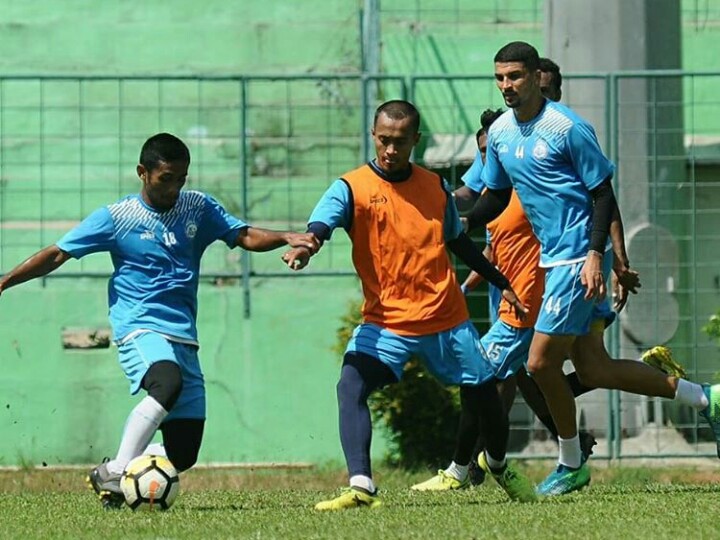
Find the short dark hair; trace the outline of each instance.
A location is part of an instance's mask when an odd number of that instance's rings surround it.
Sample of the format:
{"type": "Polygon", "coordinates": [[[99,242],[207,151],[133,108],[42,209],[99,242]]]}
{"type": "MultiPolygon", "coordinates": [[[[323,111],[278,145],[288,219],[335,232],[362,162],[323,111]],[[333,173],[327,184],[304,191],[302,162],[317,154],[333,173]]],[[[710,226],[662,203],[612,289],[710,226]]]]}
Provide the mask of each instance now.
{"type": "Polygon", "coordinates": [[[394,120],[401,120],[407,118],[411,119],[410,125],[416,133],[419,131],[420,123],[420,114],[416,107],[410,102],[403,100],[390,100],[380,105],[377,109],[374,117],[373,126],[377,123],[378,117],[382,113],[394,120]]]}
{"type": "Polygon", "coordinates": [[[557,89],[560,90],[562,85],[562,76],[560,71],[560,67],[552,60],[545,57],[540,57],[538,67],[541,72],[549,73],[552,74],[552,80],[557,89]]]}
{"type": "Polygon", "coordinates": [[[528,71],[536,71],[539,67],[539,55],[536,49],[531,45],[525,42],[515,41],[507,44],[500,49],[496,54],[494,58],[494,62],[519,62],[524,64],[528,71]]]}
{"type": "Polygon", "coordinates": [[[495,110],[491,109],[487,109],[481,113],[480,120],[481,126],[480,131],[486,134],[490,127],[504,112],[501,108],[495,110]]]}
{"type": "Polygon", "coordinates": [[[190,153],[188,148],[182,140],[172,134],[166,133],[159,133],[149,138],[143,145],[140,153],[139,162],[146,170],[151,171],[155,169],[160,162],[178,162],[190,163],[190,153]]]}

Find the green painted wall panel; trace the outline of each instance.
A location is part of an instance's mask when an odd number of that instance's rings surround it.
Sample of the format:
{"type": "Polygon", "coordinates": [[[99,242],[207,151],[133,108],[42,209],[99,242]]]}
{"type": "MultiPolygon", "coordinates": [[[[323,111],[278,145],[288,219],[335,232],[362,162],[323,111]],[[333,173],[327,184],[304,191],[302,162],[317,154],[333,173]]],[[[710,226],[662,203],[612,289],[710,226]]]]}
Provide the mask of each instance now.
{"type": "MultiPolygon", "coordinates": [[[[254,461],[321,461],[341,458],[336,430],[335,382],[341,361],[332,350],[338,320],[350,299],[359,294],[355,278],[290,278],[255,281],[252,293],[253,318],[243,319],[242,291],[238,286],[218,287],[205,284],[201,287],[199,325],[201,340],[200,356],[208,391],[208,420],[202,462],[254,461]],[[322,314],[317,307],[317,296],[322,289],[322,314]]],[[[0,432],[0,465],[26,463],[89,463],[115,451],[126,414],[138,399],[129,396],[127,384],[117,363],[116,350],[70,351],[61,348],[61,332],[63,327],[107,327],[104,281],[88,279],[51,279],[45,285],[30,283],[3,293],[0,314],[0,355],[7,367],[0,383],[0,432]]]]}
{"type": "Polygon", "coordinates": [[[3,70],[18,73],[56,72],[154,73],[171,71],[196,74],[258,72],[270,73],[283,72],[290,64],[298,71],[329,67],[344,70],[348,63],[358,67],[357,45],[358,5],[354,1],[324,2],[310,0],[299,3],[280,1],[265,2],[212,0],[200,3],[187,1],[159,0],[146,2],[113,0],[57,3],[40,1],[18,3],[4,0],[0,2],[3,24],[3,70]]]}

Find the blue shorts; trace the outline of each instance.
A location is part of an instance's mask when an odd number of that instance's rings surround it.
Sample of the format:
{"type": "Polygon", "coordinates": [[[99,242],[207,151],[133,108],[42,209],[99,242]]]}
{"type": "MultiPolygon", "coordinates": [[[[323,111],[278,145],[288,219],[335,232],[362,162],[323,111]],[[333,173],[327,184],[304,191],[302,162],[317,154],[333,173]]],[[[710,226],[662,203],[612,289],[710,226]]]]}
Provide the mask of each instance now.
{"type": "Polygon", "coordinates": [[[164,421],[175,419],[206,419],[206,406],[204,380],[198,358],[198,346],[171,341],[159,334],[152,332],[145,332],[136,335],[118,346],[120,365],[129,381],[131,394],[136,394],[140,389],[142,380],[152,364],[159,361],[171,361],[179,365],[182,374],[183,386],[180,396],[164,421]]]}
{"type": "Polygon", "coordinates": [[[365,354],[378,359],[391,369],[399,381],[402,378],[404,367],[413,355],[422,360],[430,372],[445,384],[456,385],[479,385],[494,378],[492,367],[481,353],[479,335],[469,320],[447,331],[420,336],[401,336],[372,323],[364,323],[356,327],[345,351],[365,354]]]}
{"type": "Polygon", "coordinates": [[[514,375],[527,362],[530,345],[534,332],[534,328],[514,328],[501,320],[497,320],[480,340],[483,353],[492,366],[495,378],[504,380],[514,375]]]}
{"type": "MultiPolygon", "coordinates": [[[[582,285],[580,273],[584,262],[552,267],[546,269],[545,289],[542,301],[542,306],[535,327],[536,331],[550,335],[584,335],[588,334],[591,322],[597,319],[605,319],[607,326],[614,320],[615,316],[611,309],[607,298],[599,302],[595,300],[587,301],[583,298],[587,289],[582,285]]],[[[612,268],[613,258],[609,251],[603,259],[603,272],[606,283],[612,268]]]]}

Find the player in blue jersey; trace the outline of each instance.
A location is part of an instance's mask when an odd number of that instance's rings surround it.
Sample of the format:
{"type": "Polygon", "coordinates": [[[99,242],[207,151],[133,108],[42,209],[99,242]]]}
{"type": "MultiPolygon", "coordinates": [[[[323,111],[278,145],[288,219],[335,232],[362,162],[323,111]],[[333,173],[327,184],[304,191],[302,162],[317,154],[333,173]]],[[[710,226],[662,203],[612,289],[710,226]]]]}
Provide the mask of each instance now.
{"type": "MultiPolygon", "coordinates": [[[[487,132],[491,124],[502,113],[502,109],[493,110],[487,109],[481,116],[481,127],[475,135],[478,150],[471,166],[461,178],[464,185],[455,190],[454,195],[458,209],[462,212],[469,210],[474,204],[485,187],[481,178],[487,143],[487,132]]],[[[540,58],[539,63],[541,92],[548,100],[559,101],[562,96],[562,77],[559,66],[549,58],[540,58]]],[[[497,318],[497,308],[501,300],[499,292],[494,286],[488,284],[489,308],[489,318],[492,325],[497,318]]],[[[485,256],[492,260],[492,250],[488,247],[484,252],[485,256]]]]}
{"type": "Polygon", "coordinates": [[[528,368],[543,392],[559,434],[559,465],[538,487],[539,494],[556,495],[580,489],[590,482],[590,473],[581,453],[577,430],[574,399],[563,373],[562,365],[566,358],[571,358],[582,383],[589,387],[616,389],[651,396],[666,397],[694,407],[707,419],[720,446],[720,386],[700,385],[669,375],[636,361],[612,360],[605,349],[601,334],[589,332],[595,305],[605,299],[605,284],[611,270],[622,279],[629,270],[626,255],[607,250],[609,228],[617,208],[611,184],[615,166],[602,154],[593,128],[569,108],[544,98],[540,88],[539,58],[536,50],[525,42],[512,42],[499,50],[494,59],[496,82],[509,110],[494,123],[488,134],[487,158],[482,178],[487,187],[468,219],[470,228],[483,226],[500,214],[509,201],[512,189],[516,191],[541,245],[540,265],[546,268],[545,291],[529,354],[528,368]]]}
{"type": "Polygon", "coordinates": [[[109,252],[115,269],[108,284],[109,316],[121,366],[130,383],[132,395],[143,389],[148,393],[129,414],[116,457],[94,468],[87,479],[107,508],[123,503],[119,480],[126,464],[145,450],[157,430],[161,431],[167,456],[179,471],[188,469],[196,462],[203,434],[205,419],[205,387],[198,359],[198,339],[196,325],[198,280],[201,258],[206,248],[216,240],[222,240],[230,248],[239,247],[252,251],[267,251],[286,245],[305,248],[313,253],[320,247],[312,234],[272,231],[253,227],[231,215],[212,197],[197,191],[183,191],[190,163],[190,154],[186,145],[174,135],[161,133],[149,138],[142,147],[137,172],[141,182],[140,193],[129,196],[95,211],[56,243],[41,250],[0,278],[0,294],[11,287],[54,271],[70,259],[98,252],[109,252]]]}
{"type": "MultiPolygon", "coordinates": [[[[461,178],[465,184],[454,191],[456,202],[460,210],[467,210],[475,203],[485,187],[481,177],[487,146],[487,132],[494,121],[504,113],[502,109],[488,109],[481,114],[481,127],[476,136],[478,152],[472,165],[461,178]]],[[[557,432],[539,388],[521,366],[514,377],[502,384],[501,394],[508,409],[511,405],[515,395],[515,381],[526,402],[540,420],[549,430],[553,438],[557,441],[557,432]]],[[[541,91],[546,98],[556,101],[562,97],[561,89],[562,79],[558,64],[547,58],[540,58],[541,83],[541,91]]],[[[489,317],[492,325],[496,322],[500,299],[496,288],[488,283],[489,309],[489,317]]],[[[589,456],[596,442],[592,434],[584,431],[580,433],[581,448],[584,456],[589,456]]],[[[579,382],[575,372],[566,375],[574,396],[578,396],[590,390],[579,382]]],[[[473,459],[470,470],[472,483],[477,484],[482,482],[484,478],[483,471],[476,467],[473,459]]],[[[480,281],[478,274],[471,273],[462,287],[465,292],[474,288],[480,281]]],[[[491,261],[495,261],[493,246],[489,237],[483,254],[491,261]]],[[[604,319],[609,318],[612,314],[600,312],[595,317],[604,319]]],[[[629,289],[623,288],[621,293],[626,294],[629,289]]]]}
{"type": "MultiPolygon", "coordinates": [[[[522,210],[515,199],[509,205],[498,218],[489,224],[485,254],[508,278],[531,314],[523,321],[516,320],[505,311],[501,316],[502,321],[493,321],[492,327],[480,341],[496,371],[498,386],[507,411],[511,409],[515,395],[515,382],[521,391],[526,402],[557,441],[557,431],[541,391],[524,369],[534,326],[544,286],[545,270],[537,268],[540,252],[539,245],[522,210]]],[[[463,175],[465,185],[454,192],[456,201],[475,202],[484,188],[481,177],[482,163],[476,173],[463,175]]],[[[654,366],[667,372],[679,369],[668,348],[657,346],[643,354],[643,360],[651,360],[654,366]]],[[[449,472],[445,471],[429,481],[416,485],[414,489],[446,490],[466,485],[463,478],[450,478],[449,472]]],[[[489,127],[504,111],[487,109],[481,116],[482,127],[478,139],[479,153],[484,158],[489,127]]],[[[615,283],[618,293],[615,309],[621,311],[629,292],[638,286],[636,273],[627,271],[628,280],[623,284],[615,283]]],[[[601,334],[615,316],[605,304],[602,310],[598,307],[593,315],[592,331],[601,334]]],[[[544,96],[561,96],[555,77],[546,81],[541,58],[541,89],[544,96]]],[[[583,459],[587,459],[596,443],[592,433],[581,431],[579,435],[583,459]]],[[[580,383],[576,372],[565,375],[575,397],[591,390],[580,383]]],[[[473,460],[469,471],[470,483],[477,484],[484,482],[484,471],[473,460]]],[[[462,287],[472,289],[480,282],[480,277],[472,272],[462,287]]],[[[624,241],[620,228],[613,228],[613,236],[624,254],[624,241]]],[[[479,440],[476,455],[483,446],[483,441],[479,440]]],[[[545,58],[546,63],[558,66],[545,58]]],[[[498,310],[499,303],[490,309],[498,310]]]]}

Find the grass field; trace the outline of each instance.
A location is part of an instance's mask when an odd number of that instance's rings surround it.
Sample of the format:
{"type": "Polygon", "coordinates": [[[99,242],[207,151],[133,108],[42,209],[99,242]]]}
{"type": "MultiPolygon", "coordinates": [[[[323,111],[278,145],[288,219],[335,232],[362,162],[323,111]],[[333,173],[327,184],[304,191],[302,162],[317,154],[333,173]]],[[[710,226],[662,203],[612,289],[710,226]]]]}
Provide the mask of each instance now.
{"type": "MultiPolygon", "coordinates": [[[[0,538],[252,538],[256,539],[365,538],[471,539],[476,538],[653,538],[720,538],[718,507],[720,503],[720,469],[679,468],[597,467],[591,487],[583,492],[530,505],[508,503],[503,492],[492,483],[462,491],[443,494],[415,493],[406,488],[428,475],[381,468],[375,477],[382,486],[383,506],[372,510],[362,509],[329,514],[312,511],[313,504],[344,484],[344,471],[331,469],[281,471],[267,470],[194,470],[181,476],[182,491],[174,507],[169,512],[145,514],[128,510],[103,511],[94,495],[85,490],[82,471],[29,470],[0,473],[0,538]]],[[[534,480],[541,479],[548,467],[535,463],[525,469],[534,480]]]]}

